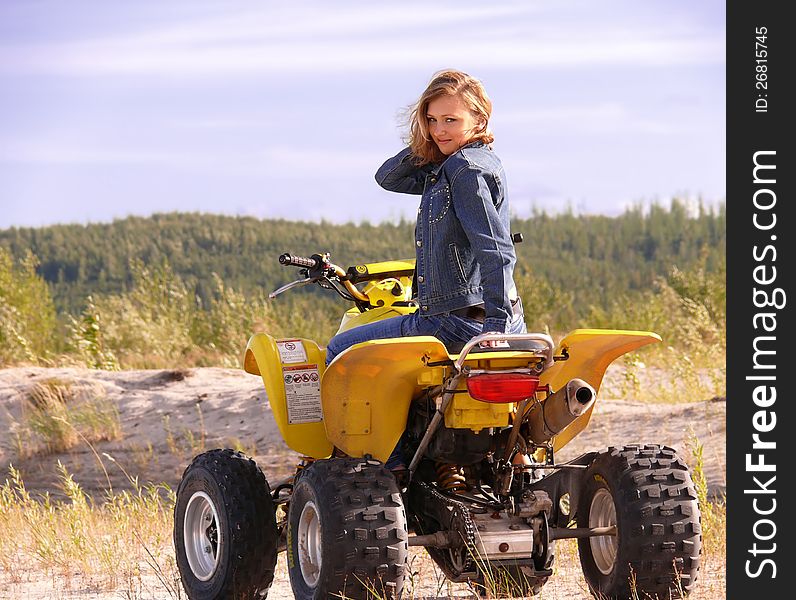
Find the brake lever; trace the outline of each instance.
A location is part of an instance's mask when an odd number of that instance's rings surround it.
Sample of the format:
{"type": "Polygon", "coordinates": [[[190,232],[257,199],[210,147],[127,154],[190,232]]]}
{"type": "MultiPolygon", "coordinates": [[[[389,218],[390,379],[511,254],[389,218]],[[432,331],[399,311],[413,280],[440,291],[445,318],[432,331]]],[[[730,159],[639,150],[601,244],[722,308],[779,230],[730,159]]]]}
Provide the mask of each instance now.
{"type": "Polygon", "coordinates": [[[308,277],[307,278],[294,281],[285,285],[270,293],[269,294],[269,299],[273,299],[278,295],[288,290],[298,286],[308,284],[306,283],[311,283],[317,279],[308,277]]]}

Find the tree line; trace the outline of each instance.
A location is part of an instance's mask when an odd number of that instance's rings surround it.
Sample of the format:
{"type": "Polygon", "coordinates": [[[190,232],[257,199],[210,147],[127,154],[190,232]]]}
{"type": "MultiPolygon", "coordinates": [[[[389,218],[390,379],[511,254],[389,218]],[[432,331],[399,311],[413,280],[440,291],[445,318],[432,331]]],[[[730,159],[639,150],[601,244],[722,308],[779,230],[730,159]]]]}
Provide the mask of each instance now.
{"type": "MultiPolygon", "coordinates": [[[[330,251],[334,262],[345,267],[359,263],[413,257],[413,223],[342,224],[294,222],[214,215],[170,213],[145,218],[131,217],[109,223],[0,230],[0,364],[80,364],[100,368],[167,368],[178,364],[237,366],[247,337],[258,330],[280,337],[306,337],[325,344],[336,331],[346,302],[318,286],[300,288],[271,302],[266,293],[297,277],[297,270],[282,268],[277,259],[283,251],[302,255],[330,251]]],[[[680,356],[722,363],[725,343],[725,209],[689,214],[684,205],[676,201],[670,206],[635,207],[616,217],[537,213],[530,219],[514,219],[511,231],[523,233],[524,241],[517,245],[518,262],[515,275],[529,329],[558,335],[579,327],[653,330],[667,335],[666,343],[680,356]]]]}
{"type": "MultiPolygon", "coordinates": [[[[353,224],[310,223],[193,213],[169,213],[144,217],[130,217],[107,223],[0,229],[0,243],[17,261],[31,252],[38,260],[37,273],[49,284],[58,313],[79,314],[88,295],[117,294],[131,290],[135,259],[152,266],[166,262],[202,300],[209,301],[213,293],[215,276],[245,294],[274,289],[294,276],[276,262],[282,252],[304,255],[329,251],[335,263],[347,266],[364,262],[414,257],[413,222],[353,224]]],[[[649,289],[657,277],[666,276],[673,266],[685,272],[700,267],[710,274],[723,270],[726,244],[726,216],[724,206],[712,211],[700,206],[696,215],[689,215],[685,204],[676,200],[669,206],[636,206],[615,217],[538,212],[528,219],[513,219],[511,231],[523,233],[524,241],[517,245],[517,279],[570,292],[575,313],[595,304],[606,309],[618,294],[649,289]]]]}

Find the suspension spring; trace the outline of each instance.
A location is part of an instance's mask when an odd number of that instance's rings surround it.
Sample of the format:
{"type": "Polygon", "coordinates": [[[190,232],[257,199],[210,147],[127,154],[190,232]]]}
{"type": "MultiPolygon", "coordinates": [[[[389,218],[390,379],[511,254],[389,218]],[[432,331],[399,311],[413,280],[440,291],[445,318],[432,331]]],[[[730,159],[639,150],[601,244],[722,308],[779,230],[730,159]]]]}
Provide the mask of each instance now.
{"type": "Polygon", "coordinates": [[[457,465],[450,463],[436,463],[436,468],[437,480],[441,489],[457,493],[465,491],[467,487],[465,478],[460,469],[457,465]]]}

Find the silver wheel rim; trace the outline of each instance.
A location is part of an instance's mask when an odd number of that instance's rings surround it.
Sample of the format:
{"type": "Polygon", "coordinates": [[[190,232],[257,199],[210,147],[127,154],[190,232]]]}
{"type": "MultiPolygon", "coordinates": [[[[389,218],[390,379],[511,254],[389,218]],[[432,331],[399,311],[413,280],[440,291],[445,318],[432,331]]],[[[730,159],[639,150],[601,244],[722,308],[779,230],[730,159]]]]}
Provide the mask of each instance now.
{"type": "Polygon", "coordinates": [[[322,552],[321,525],[318,512],[314,503],[310,501],[304,505],[298,524],[298,553],[300,569],[305,582],[310,588],[314,588],[319,581],[322,564],[322,552]]]}
{"type": "MultiPolygon", "coordinates": [[[[610,492],[604,488],[599,488],[592,499],[589,515],[589,528],[616,526],[616,508],[610,492]]],[[[613,570],[618,548],[618,530],[616,535],[608,535],[589,538],[593,558],[598,569],[603,575],[609,575],[613,570]]]]}
{"type": "Polygon", "coordinates": [[[208,581],[214,573],[218,564],[220,552],[219,520],[215,506],[209,496],[203,492],[196,492],[191,497],[187,505],[184,517],[183,530],[184,545],[188,562],[193,575],[200,581],[208,581]]]}

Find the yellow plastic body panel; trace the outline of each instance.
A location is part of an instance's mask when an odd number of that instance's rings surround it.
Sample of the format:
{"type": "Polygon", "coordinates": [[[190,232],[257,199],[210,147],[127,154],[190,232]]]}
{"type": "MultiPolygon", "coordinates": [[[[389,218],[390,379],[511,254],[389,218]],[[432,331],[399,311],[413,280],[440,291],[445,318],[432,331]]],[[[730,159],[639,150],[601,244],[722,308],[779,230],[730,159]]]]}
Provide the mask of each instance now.
{"type": "Polygon", "coordinates": [[[424,388],[442,381],[442,369],[425,367],[424,361],[447,360],[449,356],[442,342],[432,336],[420,336],[368,341],[351,347],[336,357],[322,377],[321,391],[327,436],[332,443],[349,455],[357,457],[369,454],[382,461],[386,461],[406,427],[409,406],[414,396],[424,388]]]}
{"type": "Polygon", "coordinates": [[[357,278],[363,278],[354,281],[360,281],[364,279],[374,279],[378,277],[402,277],[410,278],[414,271],[416,259],[405,259],[361,264],[354,267],[357,278]]]}
{"type": "MultiPolygon", "coordinates": [[[[369,341],[355,345],[339,355],[324,374],[321,387],[323,407],[327,436],[330,441],[349,455],[358,456],[369,454],[382,461],[388,458],[405,429],[410,402],[425,389],[442,384],[446,367],[426,367],[424,361],[434,362],[453,358],[438,339],[430,336],[419,336],[369,341]]],[[[480,430],[485,427],[506,427],[515,404],[491,404],[478,401],[465,394],[456,394],[445,413],[446,427],[480,430]]],[[[529,365],[528,354],[514,351],[478,353],[473,352],[465,363],[472,368],[511,368],[529,365]]],[[[458,389],[466,389],[463,381],[458,389]]]]}
{"type": "Polygon", "coordinates": [[[412,291],[411,280],[409,277],[392,278],[370,281],[365,286],[362,291],[367,296],[369,301],[372,306],[377,307],[391,306],[396,302],[407,302],[411,300],[412,291]]]}
{"type": "Polygon", "coordinates": [[[509,422],[509,416],[514,410],[514,403],[489,403],[476,400],[467,394],[456,394],[445,413],[445,426],[449,428],[462,429],[470,429],[477,432],[487,427],[506,427],[509,422]]]}
{"type": "MultiPolygon", "coordinates": [[[[557,362],[541,375],[540,384],[549,384],[552,391],[557,391],[573,378],[581,378],[594,387],[598,392],[607,367],[618,357],[648,344],[660,342],[662,338],[656,333],[641,331],[585,329],[579,329],[571,332],[560,342],[556,350],[557,356],[566,351],[569,356],[568,360],[557,362]]],[[[594,404],[590,409],[576,419],[554,439],[554,450],[558,450],[565,445],[586,427],[590,419],[594,404]]]]}
{"type": "Polygon", "coordinates": [[[315,342],[306,339],[278,340],[269,335],[260,333],[252,336],[247,345],[244,357],[244,368],[247,373],[261,375],[273,415],[286,444],[297,453],[315,458],[324,458],[330,456],[333,449],[331,442],[327,439],[320,406],[316,406],[315,390],[318,378],[322,378],[325,367],[325,349],[321,349],[315,342]],[[311,381],[302,384],[286,384],[286,379],[291,379],[295,374],[313,376],[311,381]],[[303,354],[299,348],[291,354],[281,354],[279,344],[293,343],[294,348],[301,344],[303,354]],[[286,386],[290,386],[291,392],[289,399],[286,386]]]}
{"type": "Polygon", "coordinates": [[[387,318],[409,314],[416,311],[416,306],[396,306],[392,305],[373,308],[363,313],[356,308],[349,309],[344,315],[337,333],[345,331],[354,327],[370,323],[387,318]]]}
{"type": "MultiPolygon", "coordinates": [[[[446,370],[445,366],[427,367],[424,363],[455,359],[457,355],[449,355],[441,341],[429,336],[374,340],[355,345],[339,355],[325,371],[325,351],[311,340],[301,339],[307,361],[283,362],[276,339],[266,334],[256,334],[248,342],[243,365],[247,372],[261,375],[276,422],[288,446],[299,453],[316,458],[328,457],[336,446],[349,455],[358,457],[369,454],[382,461],[386,461],[406,427],[409,405],[424,389],[441,384],[446,370]],[[323,421],[290,423],[285,374],[304,367],[316,368],[320,378],[320,392],[323,421]]],[[[541,382],[556,391],[574,377],[584,379],[598,391],[607,367],[619,356],[661,339],[655,332],[582,329],[571,332],[557,345],[556,354],[568,351],[569,360],[557,362],[541,375],[541,382]]],[[[474,400],[466,394],[456,394],[445,414],[445,426],[478,431],[485,427],[507,426],[515,404],[490,404],[474,400]]],[[[512,368],[528,366],[528,355],[521,352],[471,353],[465,364],[474,369],[512,368]]],[[[560,449],[588,425],[593,407],[554,438],[554,449],[560,449]]],[[[352,321],[369,322],[412,311],[411,307],[383,307],[352,315],[352,321]]]]}

